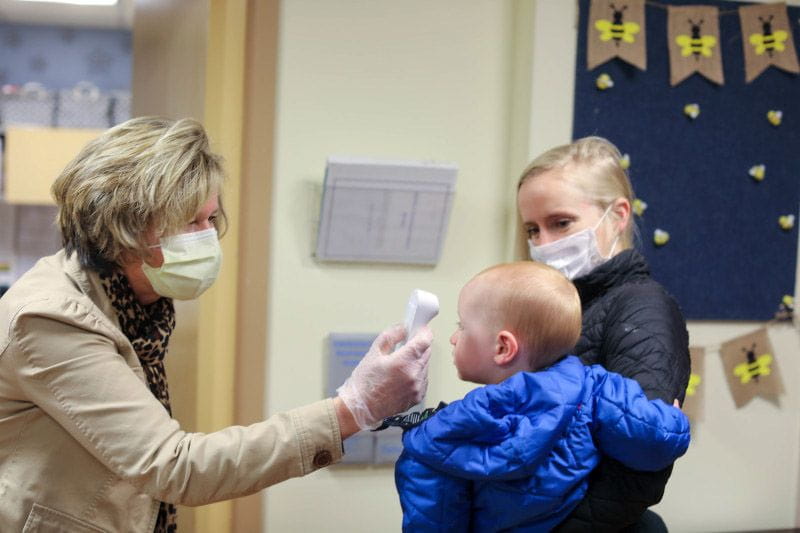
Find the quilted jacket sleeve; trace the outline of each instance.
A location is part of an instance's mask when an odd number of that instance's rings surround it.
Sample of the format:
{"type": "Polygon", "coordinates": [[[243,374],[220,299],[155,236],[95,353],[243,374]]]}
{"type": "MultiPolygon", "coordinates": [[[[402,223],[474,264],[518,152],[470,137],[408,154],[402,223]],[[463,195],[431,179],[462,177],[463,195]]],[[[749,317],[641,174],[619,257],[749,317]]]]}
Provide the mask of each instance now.
{"type": "Polygon", "coordinates": [[[665,468],[686,452],[690,438],[688,418],[678,409],[667,405],[658,399],[651,401],[647,399],[636,382],[613,373],[607,373],[600,365],[592,368],[597,378],[594,391],[595,409],[594,435],[599,448],[605,454],[636,470],[653,471],[665,468]]]}
{"type": "MultiPolygon", "coordinates": [[[[683,401],[690,371],[686,325],[676,302],[658,283],[649,280],[642,283],[629,283],[597,303],[604,308],[603,323],[597,325],[602,335],[596,348],[600,353],[600,361],[606,369],[634,379],[640,384],[648,399],[658,398],[669,404],[677,398],[683,401]]],[[[656,472],[639,471],[628,467],[606,455],[592,474],[587,494],[565,522],[556,529],[559,533],[591,531],[614,532],[637,522],[644,511],[661,500],[672,469],[671,465],[656,472]]]]}
{"type": "Polygon", "coordinates": [[[395,480],[400,499],[403,515],[402,531],[420,533],[446,532],[468,532],[470,524],[470,481],[457,478],[436,470],[415,459],[408,452],[403,452],[397,462],[395,468],[395,480]]]}
{"type": "Polygon", "coordinates": [[[688,349],[688,335],[685,322],[675,301],[658,285],[654,283],[628,285],[618,293],[609,307],[604,326],[605,335],[603,341],[604,367],[608,370],[636,380],[650,399],[658,398],[670,405],[676,398],[683,401],[690,371],[690,363],[688,349]]]}

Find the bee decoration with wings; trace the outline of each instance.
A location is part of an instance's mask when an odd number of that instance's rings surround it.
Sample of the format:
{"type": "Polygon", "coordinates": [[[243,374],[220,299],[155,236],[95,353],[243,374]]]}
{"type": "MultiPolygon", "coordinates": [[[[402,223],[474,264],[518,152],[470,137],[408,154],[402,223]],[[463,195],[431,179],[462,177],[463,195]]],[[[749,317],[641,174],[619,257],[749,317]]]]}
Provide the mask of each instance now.
{"type": "Polygon", "coordinates": [[[712,57],[713,49],[717,43],[717,39],[714,35],[701,34],[701,27],[704,21],[702,18],[696,23],[689,17],[688,22],[691,29],[691,35],[681,34],[676,37],[676,42],[681,49],[681,55],[685,57],[693,55],[696,60],[699,60],[701,55],[708,58],[712,57]]]}
{"type": "Polygon", "coordinates": [[[720,85],[724,84],[719,32],[719,9],[713,6],[692,5],[694,6],[668,6],[668,36],[670,61],[671,85],[674,86],[686,79],[695,72],[720,85]]]}
{"type": "Polygon", "coordinates": [[[587,32],[587,66],[589,70],[614,58],[619,58],[645,71],[646,69],[645,0],[591,0],[587,32]]]}
{"type": "Polygon", "coordinates": [[[795,46],[794,39],[785,4],[756,4],[738,8],[745,60],[745,78],[748,83],[752,81],[770,66],[775,66],[788,72],[796,74],[800,72],[795,46]]]}
{"type": "Polygon", "coordinates": [[[595,21],[595,27],[599,33],[599,39],[602,41],[608,41],[613,39],[614,45],[619,46],[621,42],[628,43],[634,43],[636,38],[641,28],[639,24],[635,22],[624,22],[624,13],[627,9],[628,5],[622,5],[618,8],[614,3],[609,3],[609,7],[613,10],[613,20],[603,19],[599,19],[595,21]]]}

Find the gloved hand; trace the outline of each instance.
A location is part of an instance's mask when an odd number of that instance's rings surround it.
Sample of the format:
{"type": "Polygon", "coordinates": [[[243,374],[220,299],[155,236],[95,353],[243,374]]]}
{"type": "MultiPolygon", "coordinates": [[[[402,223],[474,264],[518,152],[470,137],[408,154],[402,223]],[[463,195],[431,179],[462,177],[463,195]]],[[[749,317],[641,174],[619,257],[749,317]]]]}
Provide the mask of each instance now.
{"type": "Polygon", "coordinates": [[[402,347],[392,353],[393,348],[406,337],[405,329],[401,324],[384,330],[376,339],[367,353],[353,371],[349,378],[337,390],[338,395],[351,412],[360,429],[370,429],[380,424],[384,418],[405,410],[422,400],[427,388],[427,372],[433,334],[427,326],[420,328],[416,335],[402,347]]]}

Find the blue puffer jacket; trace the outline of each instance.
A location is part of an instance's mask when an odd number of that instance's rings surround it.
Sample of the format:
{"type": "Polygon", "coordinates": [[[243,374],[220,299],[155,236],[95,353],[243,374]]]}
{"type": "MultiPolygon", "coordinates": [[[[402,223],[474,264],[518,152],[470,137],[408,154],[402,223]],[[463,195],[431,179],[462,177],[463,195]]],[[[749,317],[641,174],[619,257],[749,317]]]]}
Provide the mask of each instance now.
{"type": "Polygon", "coordinates": [[[547,531],[563,520],[582,498],[586,490],[588,473],[599,463],[599,450],[637,470],[659,470],[685,453],[689,443],[688,419],[678,410],[658,400],[649,402],[635,381],[608,372],[599,366],[584,366],[578,358],[570,356],[545,370],[533,373],[518,373],[499,384],[477,388],[440,411],[424,423],[405,432],[403,438],[404,450],[396,465],[395,477],[403,511],[403,530],[416,532],[501,531],[547,531]]]}

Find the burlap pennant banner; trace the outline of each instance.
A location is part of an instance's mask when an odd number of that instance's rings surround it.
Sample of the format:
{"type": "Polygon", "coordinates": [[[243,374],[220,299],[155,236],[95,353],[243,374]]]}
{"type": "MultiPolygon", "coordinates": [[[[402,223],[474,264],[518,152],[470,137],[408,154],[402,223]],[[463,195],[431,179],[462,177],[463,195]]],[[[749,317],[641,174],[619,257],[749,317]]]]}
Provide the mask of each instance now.
{"type": "Polygon", "coordinates": [[[691,367],[691,372],[682,409],[692,422],[702,420],[703,416],[703,412],[705,384],[705,348],[701,347],[690,347],[691,367]]]}
{"type": "Polygon", "coordinates": [[[766,327],[763,327],[754,332],[723,343],[720,352],[724,369],[735,404],[738,409],[750,402],[754,397],[759,396],[777,403],[778,396],[784,392],[771,344],[769,340],[766,327]]]}
{"type": "Polygon", "coordinates": [[[738,11],[740,18],[745,59],[745,75],[747,84],[752,81],[771,65],[792,73],[800,73],[795,47],[785,3],[775,4],[752,5],[740,7],[738,11]]]}
{"type": "Polygon", "coordinates": [[[615,1],[601,0],[591,0],[589,17],[587,47],[587,65],[589,70],[611,59],[618,57],[642,70],[646,70],[645,0],[619,0],[615,1]]]}
{"type": "Polygon", "coordinates": [[[720,85],[724,85],[724,79],[719,32],[719,12],[717,7],[709,6],[693,6],[677,7],[669,6],[667,36],[670,61],[670,86],[675,86],[695,72],[720,85]]]}

